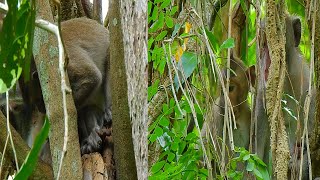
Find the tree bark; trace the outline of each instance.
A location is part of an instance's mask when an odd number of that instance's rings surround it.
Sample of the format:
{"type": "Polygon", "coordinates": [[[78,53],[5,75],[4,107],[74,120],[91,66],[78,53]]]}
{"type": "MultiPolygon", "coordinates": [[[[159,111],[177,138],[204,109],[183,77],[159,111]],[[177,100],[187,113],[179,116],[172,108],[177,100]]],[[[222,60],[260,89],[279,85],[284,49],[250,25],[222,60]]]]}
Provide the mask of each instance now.
{"type": "Polygon", "coordinates": [[[285,20],[284,1],[282,0],[277,1],[271,0],[267,0],[266,27],[266,34],[270,55],[271,61],[268,79],[267,83],[266,96],[266,101],[267,109],[271,131],[271,138],[270,136],[274,177],[279,180],[287,179],[288,164],[289,156],[289,150],[287,137],[286,133],[285,124],[282,112],[281,103],[286,67],[285,57],[285,45],[286,41],[285,36],[285,20]]]}
{"type": "Polygon", "coordinates": [[[130,1],[132,0],[112,0],[110,6],[110,41],[111,43],[110,48],[111,64],[110,68],[111,76],[113,126],[114,150],[117,175],[117,179],[147,179],[147,90],[147,23],[146,16],[147,2],[144,0],[130,1]]]}
{"type": "MultiPolygon", "coordinates": [[[[55,37],[46,31],[37,28],[35,29],[34,48],[33,53],[39,76],[42,92],[47,114],[51,124],[51,131],[49,136],[53,166],[54,177],[57,178],[58,169],[64,140],[63,136],[64,134],[64,119],[62,103],[61,81],[58,69],[58,63],[57,42],[55,37]]],[[[71,93],[66,95],[67,103],[67,107],[69,118],[68,124],[69,130],[67,153],[65,154],[60,177],[62,179],[82,179],[82,165],[80,155],[79,142],[77,124],[77,114],[71,93]]],[[[47,1],[37,0],[37,17],[43,18],[52,22],[53,18],[50,9],[49,2],[47,1]]],[[[70,88],[69,82],[67,77],[67,84],[70,88]]]]}
{"type": "Polygon", "coordinates": [[[95,20],[101,24],[102,24],[102,0],[94,0],[93,5],[93,19],[95,20]]]}
{"type": "Polygon", "coordinates": [[[320,1],[316,2],[316,6],[310,5],[310,0],[308,0],[306,6],[306,14],[308,14],[312,7],[313,8],[318,10],[316,11],[311,11],[311,19],[308,20],[308,24],[310,32],[310,38],[312,34],[313,22],[314,21],[315,21],[315,25],[314,30],[315,28],[314,36],[315,34],[314,41],[314,65],[316,81],[316,101],[315,99],[316,105],[316,112],[314,116],[315,121],[313,125],[314,129],[311,135],[310,140],[311,155],[312,163],[312,171],[313,177],[320,177],[320,173],[319,169],[320,165],[320,115],[320,63],[320,1]]]}

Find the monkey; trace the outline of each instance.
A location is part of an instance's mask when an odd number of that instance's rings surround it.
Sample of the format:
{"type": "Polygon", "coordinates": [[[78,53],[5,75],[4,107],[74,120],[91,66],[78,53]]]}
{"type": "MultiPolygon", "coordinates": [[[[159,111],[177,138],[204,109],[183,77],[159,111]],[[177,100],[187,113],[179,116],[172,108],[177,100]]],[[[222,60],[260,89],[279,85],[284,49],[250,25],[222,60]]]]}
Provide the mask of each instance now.
{"type": "MultiPolygon", "coordinates": [[[[230,66],[231,69],[230,74],[230,82],[228,92],[228,96],[232,105],[233,110],[235,117],[236,125],[236,129],[232,128],[233,134],[233,141],[235,146],[240,147],[249,148],[250,138],[251,112],[247,99],[250,87],[255,80],[254,72],[253,74],[254,67],[247,68],[244,64],[241,59],[238,58],[231,55],[230,66]]],[[[214,140],[217,142],[221,142],[221,138],[223,137],[224,115],[224,110],[225,104],[223,95],[216,100],[214,107],[214,115],[213,120],[204,123],[203,128],[201,133],[203,138],[206,132],[208,132],[208,128],[213,134],[214,140]]],[[[230,150],[229,139],[227,134],[226,142],[222,142],[220,146],[227,146],[226,150],[230,150]]],[[[244,166],[240,164],[239,168],[243,170],[244,166]]],[[[229,152],[226,153],[229,154],[229,152]]]]}
{"type": "Polygon", "coordinates": [[[111,123],[112,116],[111,113],[111,99],[109,73],[110,64],[109,43],[109,33],[107,29],[95,21],[87,18],[77,18],[62,22],[61,25],[62,36],[69,61],[67,67],[67,71],[69,78],[73,96],[78,114],[78,129],[80,138],[81,154],[85,154],[98,151],[102,148],[102,140],[99,135],[98,132],[104,124],[111,123]]]}
{"type": "MultiPolygon", "coordinates": [[[[299,18],[294,16],[286,15],[285,24],[286,22],[286,42],[285,46],[286,56],[286,63],[287,69],[283,92],[284,92],[284,97],[288,97],[287,95],[293,97],[296,101],[291,98],[284,98],[287,102],[286,107],[292,111],[293,116],[288,113],[284,112],[285,125],[287,130],[290,152],[289,177],[294,178],[294,175],[299,174],[300,163],[301,139],[304,121],[304,115],[303,108],[307,93],[308,93],[308,86],[310,81],[309,74],[310,70],[308,65],[303,58],[299,49],[299,47],[301,36],[301,22],[299,18]],[[295,154],[300,154],[295,158],[298,162],[294,160],[295,154]],[[295,116],[296,120],[292,117],[295,116]]],[[[262,70],[264,78],[261,78],[262,82],[260,88],[258,88],[258,93],[260,92],[256,100],[257,104],[256,110],[257,120],[257,142],[259,143],[257,147],[257,153],[260,158],[263,158],[264,162],[269,163],[270,155],[270,130],[265,107],[264,97],[266,82],[268,75],[270,63],[271,62],[269,52],[264,33],[262,28],[262,36],[264,41],[263,46],[262,57],[259,63],[263,64],[262,70]]],[[[311,98],[311,103],[308,122],[309,132],[313,122],[314,108],[314,98],[311,98]]],[[[307,154],[304,153],[303,170],[302,179],[308,179],[307,154]]],[[[262,26],[264,29],[264,24],[262,26]]]]}
{"type": "MultiPolygon", "coordinates": [[[[99,131],[103,125],[111,126],[112,119],[111,108],[110,79],[109,78],[110,59],[109,50],[109,33],[107,29],[95,21],[87,18],[78,18],[61,22],[61,29],[62,37],[67,55],[69,60],[66,69],[67,71],[78,116],[78,127],[81,155],[90,153],[100,151],[102,147],[102,140],[99,135],[99,131]]],[[[34,112],[28,106],[36,106],[39,112],[44,113],[46,112],[35,65],[31,72],[31,80],[27,84],[22,81],[22,83],[19,82],[24,104],[21,111],[17,111],[14,116],[22,116],[34,112]]],[[[24,124],[24,129],[20,131],[26,139],[29,134],[25,135],[23,131],[30,133],[37,130],[32,126],[24,124]]],[[[18,120],[21,118],[15,118],[18,120]]]]}
{"type": "MultiPolygon", "coordinates": [[[[26,104],[22,98],[20,92],[15,93],[17,94],[12,94],[9,100],[9,117],[10,123],[20,135],[31,149],[33,145],[36,137],[40,131],[43,125],[45,117],[45,114],[40,112],[35,105],[26,104]]],[[[47,163],[48,165],[52,164],[49,142],[48,140],[43,144],[41,152],[39,156],[43,162],[47,163]]],[[[6,115],[6,108],[5,95],[2,95],[0,102],[0,108],[3,114],[6,115]]]]}

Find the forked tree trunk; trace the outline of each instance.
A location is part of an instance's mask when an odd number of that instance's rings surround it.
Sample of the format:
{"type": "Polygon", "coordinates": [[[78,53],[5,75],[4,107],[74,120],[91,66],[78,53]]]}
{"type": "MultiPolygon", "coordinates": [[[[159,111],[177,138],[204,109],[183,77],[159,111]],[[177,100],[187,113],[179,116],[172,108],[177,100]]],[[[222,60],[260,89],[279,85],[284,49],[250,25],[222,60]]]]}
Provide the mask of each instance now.
{"type": "MultiPolygon", "coordinates": [[[[60,75],[58,69],[58,62],[57,43],[56,39],[53,35],[46,31],[37,28],[35,29],[34,48],[33,53],[39,77],[47,114],[51,123],[50,144],[54,177],[57,178],[58,168],[59,167],[62,150],[64,139],[63,137],[64,133],[64,115],[62,105],[62,96],[60,75]],[[52,48],[54,51],[56,53],[52,53],[52,48]]],[[[60,179],[82,179],[82,165],[80,155],[77,121],[77,114],[71,92],[66,96],[69,119],[68,122],[69,131],[68,129],[68,140],[67,152],[64,158],[60,179]]],[[[48,1],[38,0],[36,6],[38,7],[37,16],[49,21],[52,23],[53,19],[49,3],[48,1]]],[[[68,80],[66,84],[70,87],[68,80]]]]}

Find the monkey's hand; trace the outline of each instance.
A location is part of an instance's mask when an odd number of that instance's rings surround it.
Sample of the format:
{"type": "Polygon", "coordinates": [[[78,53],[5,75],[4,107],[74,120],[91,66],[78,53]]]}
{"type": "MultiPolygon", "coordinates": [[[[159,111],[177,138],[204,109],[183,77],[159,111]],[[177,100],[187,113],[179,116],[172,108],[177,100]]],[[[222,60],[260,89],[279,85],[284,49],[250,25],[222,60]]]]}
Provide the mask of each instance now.
{"type": "Polygon", "coordinates": [[[82,141],[81,146],[81,154],[88,154],[94,152],[99,152],[101,150],[102,146],[102,140],[98,133],[96,133],[100,130],[97,128],[96,129],[92,131],[88,137],[82,141]]]}

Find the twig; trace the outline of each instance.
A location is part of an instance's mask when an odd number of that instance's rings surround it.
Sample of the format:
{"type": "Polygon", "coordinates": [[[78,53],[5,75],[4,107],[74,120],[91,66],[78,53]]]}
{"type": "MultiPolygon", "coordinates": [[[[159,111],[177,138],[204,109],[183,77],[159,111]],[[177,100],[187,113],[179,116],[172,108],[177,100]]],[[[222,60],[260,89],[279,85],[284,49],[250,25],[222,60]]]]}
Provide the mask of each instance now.
{"type": "Polygon", "coordinates": [[[14,155],[15,162],[17,171],[19,171],[19,166],[17,158],[16,152],[13,141],[12,136],[10,125],[9,116],[9,93],[10,92],[6,91],[6,106],[7,122],[7,129],[9,136],[10,142],[12,146],[12,148],[14,155]]]}

